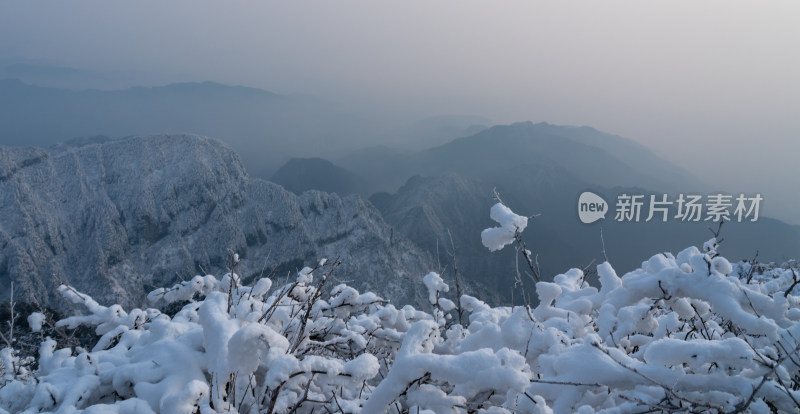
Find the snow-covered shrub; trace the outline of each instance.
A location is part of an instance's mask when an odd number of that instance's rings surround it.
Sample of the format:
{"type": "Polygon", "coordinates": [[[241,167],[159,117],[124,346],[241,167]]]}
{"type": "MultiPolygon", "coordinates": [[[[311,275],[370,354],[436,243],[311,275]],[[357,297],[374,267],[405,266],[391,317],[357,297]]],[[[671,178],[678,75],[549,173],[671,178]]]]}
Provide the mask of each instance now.
{"type": "Polygon", "coordinates": [[[490,208],[490,218],[500,226],[484,229],[481,233],[482,244],[491,251],[502,250],[506,245],[516,243],[517,257],[521,253],[525,260],[530,274],[527,270],[520,271],[518,262],[516,265],[516,271],[514,276],[515,287],[519,287],[523,302],[528,309],[532,304],[530,292],[527,288],[523,276],[524,272],[534,284],[541,280],[538,264],[534,265],[535,260],[532,253],[527,247],[521,236],[522,231],[527,227],[529,218],[518,215],[502,203],[498,194],[495,191],[495,198],[499,201],[490,208]]]}
{"type": "MultiPolygon", "coordinates": [[[[773,266],[750,275],[747,263],[732,264],[717,253],[717,240],[711,239],[703,252],[693,246],[676,254],[658,253],[621,278],[608,262],[597,265],[598,288],[585,283],[583,272],[575,268],[535,285],[539,306],[492,307],[472,296],[460,297],[465,323],[454,323],[455,304],[445,297],[450,288],[435,272],[424,277],[433,311],[427,312],[408,306],[399,308],[373,293],[363,293],[341,283],[326,291],[339,261],[321,261],[316,267],[302,269],[295,280],[274,288],[271,279],[261,279],[245,287],[234,272],[219,279],[205,275],[149,295],[152,305],[187,302],[173,317],[154,309],[125,310],[115,304],[107,307],[65,285],[59,289],[64,298],[85,308],[85,313],[60,320],[59,327],[92,326],[98,337],[92,349],[61,348],[49,337],[41,345],[37,370],[26,375],[4,375],[0,394],[0,412],[171,413],[241,412],[246,413],[503,413],[754,412],[796,412],[800,407],[800,290],[796,269],[773,266]]],[[[13,353],[7,348],[0,353],[2,367],[14,366],[13,353]]],[[[39,315],[30,320],[37,326],[39,315]]]]}

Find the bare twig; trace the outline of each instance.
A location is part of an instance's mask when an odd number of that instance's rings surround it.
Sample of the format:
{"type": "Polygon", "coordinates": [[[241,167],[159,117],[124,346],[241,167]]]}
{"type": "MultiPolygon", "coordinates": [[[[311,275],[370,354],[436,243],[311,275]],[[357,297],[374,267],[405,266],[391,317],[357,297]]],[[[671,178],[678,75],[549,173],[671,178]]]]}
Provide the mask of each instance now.
{"type": "Polygon", "coordinates": [[[600,228],[600,237],[602,250],[603,256],[606,262],[609,262],[608,257],[606,252],[606,248],[604,240],[603,229],[602,225],[600,228]]]}
{"type": "Polygon", "coordinates": [[[456,308],[459,325],[463,325],[462,317],[463,315],[463,311],[461,303],[461,298],[462,292],[459,274],[457,264],[456,257],[457,249],[456,249],[450,229],[447,229],[447,232],[450,239],[452,250],[451,254],[453,265],[454,278],[456,290],[456,308]]]}

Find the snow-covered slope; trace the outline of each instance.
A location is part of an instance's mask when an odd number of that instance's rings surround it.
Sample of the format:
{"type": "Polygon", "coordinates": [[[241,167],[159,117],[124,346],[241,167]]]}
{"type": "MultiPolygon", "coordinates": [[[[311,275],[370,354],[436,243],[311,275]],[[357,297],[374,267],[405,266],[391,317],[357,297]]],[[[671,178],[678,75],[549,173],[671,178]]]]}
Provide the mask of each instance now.
{"type": "Polygon", "coordinates": [[[11,280],[26,297],[57,306],[63,301],[52,301],[58,284],[66,282],[104,301],[136,306],[149,289],[207,273],[220,273],[226,270],[229,247],[242,257],[238,270],[246,281],[261,274],[283,276],[320,257],[339,257],[343,263],[335,275],[362,289],[373,290],[396,302],[412,301],[422,276],[432,268],[428,258],[389,227],[370,204],[355,196],[343,197],[314,191],[297,196],[272,183],[248,177],[236,153],[217,140],[191,135],[169,135],[55,146],[49,149],[0,147],[0,285],[6,297],[11,280]]]}

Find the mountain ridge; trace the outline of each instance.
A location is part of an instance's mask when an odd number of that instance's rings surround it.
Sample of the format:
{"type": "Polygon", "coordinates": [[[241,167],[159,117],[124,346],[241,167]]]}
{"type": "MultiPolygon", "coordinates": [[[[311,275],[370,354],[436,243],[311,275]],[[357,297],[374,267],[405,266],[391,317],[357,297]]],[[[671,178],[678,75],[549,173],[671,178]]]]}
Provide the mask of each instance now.
{"type": "Polygon", "coordinates": [[[44,304],[55,304],[54,288],[65,281],[109,303],[117,302],[128,305],[148,290],[208,272],[225,273],[228,247],[237,252],[243,260],[238,270],[245,280],[273,270],[280,278],[324,257],[339,258],[343,263],[336,276],[351,281],[354,286],[368,287],[400,303],[420,303],[421,277],[433,268],[430,257],[389,227],[370,203],[356,196],[343,197],[311,190],[297,197],[278,185],[248,176],[235,152],[225,144],[209,138],[186,134],[127,138],[75,147],[64,146],[50,149],[0,146],[0,214],[0,285],[5,290],[13,279],[18,291],[44,304]]]}

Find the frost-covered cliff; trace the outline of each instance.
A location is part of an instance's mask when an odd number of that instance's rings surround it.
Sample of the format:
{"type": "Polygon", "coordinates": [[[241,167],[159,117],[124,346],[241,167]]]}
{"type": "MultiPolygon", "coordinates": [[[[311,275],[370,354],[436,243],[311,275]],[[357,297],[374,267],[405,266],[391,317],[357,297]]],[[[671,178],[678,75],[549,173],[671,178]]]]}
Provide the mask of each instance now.
{"type": "Polygon", "coordinates": [[[433,268],[429,258],[388,226],[371,204],[355,196],[344,197],[313,191],[297,196],[277,185],[248,176],[235,152],[217,140],[191,135],[162,135],[106,141],[91,140],[44,149],[0,146],[0,287],[6,297],[11,280],[15,282],[17,293],[60,308],[59,301],[53,301],[57,286],[66,282],[104,301],[136,306],[149,289],[205,273],[219,273],[226,270],[229,247],[242,258],[237,270],[246,280],[273,272],[280,277],[322,257],[339,257],[343,264],[335,276],[361,289],[375,291],[396,302],[415,302],[422,275],[433,268]]]}

